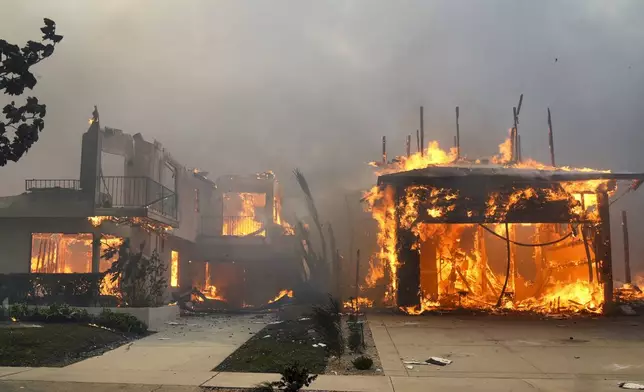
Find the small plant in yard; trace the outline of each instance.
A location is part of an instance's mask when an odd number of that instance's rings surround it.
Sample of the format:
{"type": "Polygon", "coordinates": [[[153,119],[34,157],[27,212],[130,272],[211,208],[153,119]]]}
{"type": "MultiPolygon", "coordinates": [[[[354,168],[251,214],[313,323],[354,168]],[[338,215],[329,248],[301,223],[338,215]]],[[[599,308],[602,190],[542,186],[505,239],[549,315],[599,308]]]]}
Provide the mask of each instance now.
{"type": "Polygon", "coordinates": [[[357,314],[353,313],[350,313],[348,316],[348,323],[354,323],[358,321],[358,317],[357,314]]]}
{"type": "Polygon", "coordinates": [[[91,316],[83,309],[72,308],[65,304],[61,305],[53,304],[47,307],[29,307],[27,304],[21,303],[10,305],[9,312],[9,316],[14,319],[18,320],[36,322],[54,322],[58,323],[67,322],[87,322],[91,320],[91,316]]]}
{"type": "Polygon", "coordinates": [[[99,315],[95,316],[89,315],[86,310],[74,308],[64,305],[53,304],[48,307],[30,307],[22,302],[18,304],[12,304],[9,308],[9,317],[13,320],[46,323],[92,323],[113,330],[125,333],[139,334],[145,334],[148,328],[146,324],[139,320],[135,316],[125,313],[118,313],[105,309],[99,315]]]}
{"type": "Polygon", "coordinates": [[[342,334],[341,323],[340,302],[330,297],[328,306],[317,306],[313,307],[313,312],[312,317],[315,324],[315,328],[320,335],[330,351],[337,356],[341,356],[344,352],[344,338],[342,334]]]}
{"type": "Polygon", "coordinates": [[[113,312],[108,309],[104,309],[95,319],[96,324],[104,327],[127,333],[142,334],[146,333],[148,328],[146,324],[138,319],[134,316],[126,313],[121,313],[113,312]]]}
{"type": "Polygon", "coordinates": [[[362,339],[363,341],[360,331],[357,329],[353,328],[350,333],[349,336],[348,341],[348,345],[352,352],[361,352],[362,348],[362,339]]]}
{"type": "Polygon", "coordinates": [[[373,360],[369,357],[365,355],[363,355],[353,360],[352,362],[355,368],[359,370],[366,370],[370,369],[373,365],[373,360]]]}
{"type": "Polygon", "coordinates": [[[301,388],[310,386],[313,381],[317,378],[317,375],[310,375],[307,367],[301,366],[298,362],[294,362],[283,369],[281,373],[281,378],[279,381],[271,382],[265,382],[257,388],[259,391],[270,392],[275,390],[279,390],[289,392],[296,392],[301,390],[301,388]]]}

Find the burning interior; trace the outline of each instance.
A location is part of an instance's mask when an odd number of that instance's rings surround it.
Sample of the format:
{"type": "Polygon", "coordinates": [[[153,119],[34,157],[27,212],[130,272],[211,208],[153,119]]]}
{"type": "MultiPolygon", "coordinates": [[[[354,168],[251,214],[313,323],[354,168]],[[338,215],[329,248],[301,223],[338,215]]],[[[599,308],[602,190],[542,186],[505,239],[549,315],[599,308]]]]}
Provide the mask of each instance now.
{"type": "Polygon", "coordinates": [[[609,200],[619,180],[633,181],[629,189],[636,189],[644,178],[642,174],[622,173],[549,167],[535,163],[504,162],[497,156],[495,164],[458,160],[454,151],[447,152],[439,149],[435,142],[424,152],[401,158],[385,166],[376,186],[364,197],[379,226],[378,241],[380,252],[370,261],[370,270],[365,282],[367,287],[373,287],[384,280],[386,286],[384,301],[410,314],[419,314],[432,309],[468,308],[485,309],[497,308],[541,312],[583,312],[600,313],[612,303],[613,289],[610,241],[609,200]]]}
{"type": "MultiPolygon", "coordinates": [[[[62,233],[32,233],[30,273],[48,273],[52,274],[71,273],[91,273],[93,256],[93,233],[76,233],[72,234],[62,233]]],[[[103,255],[108,249],[120,246],[123,239],[114,235],[102,234],[100,241],[100,254],[103,255]]],[[[111,283],[111,275],[105,275],[101,287],[101,295],[118,295],[117,283],[111,283]]],[[[112,258],[100,257],[98,272],[104,272],[109,269],[117,256],[115,254],[112,258]]]]}

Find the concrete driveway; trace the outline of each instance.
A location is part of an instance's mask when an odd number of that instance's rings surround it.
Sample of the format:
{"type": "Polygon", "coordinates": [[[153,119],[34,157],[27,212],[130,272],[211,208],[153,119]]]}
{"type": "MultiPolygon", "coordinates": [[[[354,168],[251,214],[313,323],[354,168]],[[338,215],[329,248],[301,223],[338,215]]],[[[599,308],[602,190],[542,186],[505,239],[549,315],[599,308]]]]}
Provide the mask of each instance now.
{"type": "Polygon", "coordinates": [[[432,315],[418,317],[387,315],[369,315],[369,322],[385,373],[390,376],[395,391],[423,391],[429,388],[486,391],[522,390],[567,391],[620,391],[617,386],[620,381],[636,381],[644,384],[644,318],[544,320],[497,316],[480,316],[432,315]],[[451,359],[453,363],[444,367],[432,365],[405,365],[403,361],[423,361],[432,355],[451,359]]]}

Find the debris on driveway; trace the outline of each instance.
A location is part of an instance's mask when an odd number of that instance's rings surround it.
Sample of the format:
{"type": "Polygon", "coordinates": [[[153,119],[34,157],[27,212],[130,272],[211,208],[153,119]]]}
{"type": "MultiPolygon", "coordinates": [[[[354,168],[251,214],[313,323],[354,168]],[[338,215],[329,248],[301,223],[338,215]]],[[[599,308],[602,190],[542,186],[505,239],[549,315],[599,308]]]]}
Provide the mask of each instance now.
{"type": "Polygon", "coordinates": [[[635,316],[638,314],[637,313],[630,305],[626,304],[623,304],[618,307],[623,315],[631,316],[635,316]]]}
{"type": "Polygon", "coordinates": [[[452,363],[452,360],[447,359],[439,357],[431,357],[425,362],[432,364],[440,366],[444,366],[448,365],[452,363]]]}
{"type": "Polygon", "coordinates": [[[419,361],[413,360],[403,361],[403,364],[408,365],[430,365],[445,366],[450,364],[454,361],[451,360],[439,357],[431,357],[425,361],[419,361]]]}
{"type": "Polygon", "coordinates": [[[629,382],[623,382],[619,384],[619,387],[623,389],[636,390],[644,390],[644,384],[633,383],[629,382]]]}

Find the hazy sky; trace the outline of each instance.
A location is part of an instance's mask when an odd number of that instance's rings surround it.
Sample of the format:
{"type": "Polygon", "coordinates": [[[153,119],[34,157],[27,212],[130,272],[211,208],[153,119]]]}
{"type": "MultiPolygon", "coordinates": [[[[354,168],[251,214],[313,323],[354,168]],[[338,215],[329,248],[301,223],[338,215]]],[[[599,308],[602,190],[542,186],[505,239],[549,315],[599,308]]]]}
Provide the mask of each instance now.
{"type": "MultiPolygon", "coordinates": [[[[505,136],[520,93],[525,93],[520,125],[524,155],[547,161],[546,107],[552,109],[558,164],[644,171],[644,109],[644,1],[565,0],[327,1],[131,1],[42,1],[0,0],[0,37],[16,44],[38,38],[43,16],[55,20],[64,39],[52,57],[36,67],[41,78],[34,92],[47,106],[46,126],[40,140],[19,163],[0,168],[1,195],[23,192],[25,178],[77,178],[79,171],[80,141],[94,104],[98,105],[102,124],[161,141],[180,162],[211,172],[211,176],[275,169],[288,190],[294,187],[288,171],[301,167],[324,204],[348,192],[362,189],[375,180],[365,162],[379,158],[381,135],[387,135],[391,152],[403,153],[405,136],[418,128],[418,106],[426,106],[426,140],[436,139],[449,147],[454,130],[454,106],[461,106],[462,150],[469,156],[492,155],[505,136]]],[[[644,211],[644,191],[624,198],[616,208],[633,208],[633,228],[644,235],[644,227],[636,222],[644,211]]]]}

